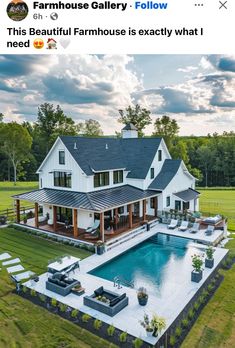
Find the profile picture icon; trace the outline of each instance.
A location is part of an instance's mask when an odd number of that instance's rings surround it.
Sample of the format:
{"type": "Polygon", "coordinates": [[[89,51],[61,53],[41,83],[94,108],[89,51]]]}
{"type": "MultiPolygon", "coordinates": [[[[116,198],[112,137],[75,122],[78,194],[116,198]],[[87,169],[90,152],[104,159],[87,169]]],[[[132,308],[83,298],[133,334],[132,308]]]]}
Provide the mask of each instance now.
{"type": "Polygon", "coordinates": [[[24,19],[25,19],[28,14],[28,7],[26,3],[24,1],[20,0],[13,0],[8,4],[7,9],[7,11],[8,17],[14,21],[20,21],[24,19]]]}

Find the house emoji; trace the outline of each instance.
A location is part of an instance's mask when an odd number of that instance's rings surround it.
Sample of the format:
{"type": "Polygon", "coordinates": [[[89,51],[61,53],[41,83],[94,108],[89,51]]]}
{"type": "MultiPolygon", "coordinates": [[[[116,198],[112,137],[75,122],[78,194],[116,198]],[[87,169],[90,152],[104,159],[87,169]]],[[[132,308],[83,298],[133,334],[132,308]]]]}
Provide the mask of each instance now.
{"type": "Polygon", "coordinates": [[[57,43],[54,39],[50,38],[49,38],[47,42],[47,49],[57,49],[56,45],[57,43]]]}

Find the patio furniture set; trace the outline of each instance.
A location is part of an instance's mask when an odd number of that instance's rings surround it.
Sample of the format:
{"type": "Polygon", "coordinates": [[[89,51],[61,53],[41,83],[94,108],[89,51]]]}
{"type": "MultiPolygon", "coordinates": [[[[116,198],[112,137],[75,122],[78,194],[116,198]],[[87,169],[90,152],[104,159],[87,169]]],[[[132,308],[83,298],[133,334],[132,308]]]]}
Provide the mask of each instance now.
{"type": "MultiPolygon", "coordinates": [[[[188,232],[193,233],[197,233],[200,229],[200,223],[198,222],[194,222],[192,226],[192,227],[189,228],[189,221],[182,221],[179,227],[178,226],[179,222],[178,220],[174,219],[172,219],[170,223],[167,227],[169,228],[167,229],[174,229],[178,227],[178,228],[178,230],[183,232],[188,230],[188,232]]],[[[211,236],[213,233],[215,229],[215,226],[222,221],[222,217],[219,215],[214,216],[216,217],[209,217],[202,220],[202,223],[206,224],[207,226],[205,233],[207,236],[211,236]]]]}

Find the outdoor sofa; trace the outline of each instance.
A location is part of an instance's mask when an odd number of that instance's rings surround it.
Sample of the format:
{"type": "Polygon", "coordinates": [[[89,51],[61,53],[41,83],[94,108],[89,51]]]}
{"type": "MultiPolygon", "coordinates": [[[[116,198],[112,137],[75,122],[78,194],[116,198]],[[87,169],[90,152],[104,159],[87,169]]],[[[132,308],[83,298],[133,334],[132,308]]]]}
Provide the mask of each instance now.
{"type": "Polygon", "coordinates": [[[222,216],[218,215],[217,215],[213,217],[207,217],[203,219],[203,223],[213,225],[215,225],[222,221],[222,216]]]}
{"type": "Polygon", "coordinates": [[[81,283],[77,280],[70,278],[65,274],[59,273],[61,272],[57,272],[50,276],[49,276],[47,281],[46,282],[46,289],[58,294],[62,296],[66,296],[71,292],[72,288],[78,285],[81,285],[81,283]]]}
{"type": "Polygon", "coordinates": [[[121,296],[118,294],[105,289],[101,287],[94,291],[94,293],[90,296],[84,296],[83,300],[85,305],[89,307],[105,314],[112,317],[122,310],[122,309],[128,305],[128,298],[124,292],[121,296]],[[104,299],[108,302],[103,302],[100,300],[104,299]]]}

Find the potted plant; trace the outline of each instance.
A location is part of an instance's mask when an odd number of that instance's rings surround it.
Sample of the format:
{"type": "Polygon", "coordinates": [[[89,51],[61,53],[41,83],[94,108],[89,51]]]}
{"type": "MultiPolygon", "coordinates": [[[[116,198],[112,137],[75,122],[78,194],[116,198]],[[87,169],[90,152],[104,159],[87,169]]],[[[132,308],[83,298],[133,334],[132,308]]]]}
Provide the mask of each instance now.
{"type": "Polygon", "coordinates": [[[146,288],[142,287],[140,287],[137,292],[137,295],[138,301],[141,306],[145,306],[147,304],[148,300],[148,296],[146,288]]]}
{"type": "Polygon", "coordinates": [[[146,314],[144,314],[144,317],[142,321],[140,321],[140,324],[146,331],[147,336],[152,336],[153,332],[153,329],[150,322],[149,316],[146,314]]]}
{"type": "Polygon", "coordinates": [[[102,241],[97,241],[96,246],[96,252],[98,255],[102,255],[105,251],[105,243],[102,241]]]}
{"type": "Polygon", "coordinates": [[[206,250],[206,256],[205,263],[205,267],[209,268],[213,268],[214,266],[214,259],[213,255],[215,251],[215,250],[212,246],[208,246],[208,248],[206,250]]]}
{"type": "Polygon", "coordinates": [[[196,282],[200,282],[202,278],[202,272],[203,260],[201,255],[197,255],[195,253],[192,257],[192,261],[193,271],[191,273],[191,281],[196,282]]]}
{"type": "Polygon", "coordinates": [[[165,318],[159,316],[155,314],[153,314],[153,316],[150,322],[150,325],[153,331],[152,335],[156,337],[161,333],[161,331],[165,329],[166,327],[166,322],[165,318]]]}
{"type": "Polygon", "coordinates": [[[24,215],[23,218],[24,225],[25,224],[27,223],[27,215],[24,215]]]}

